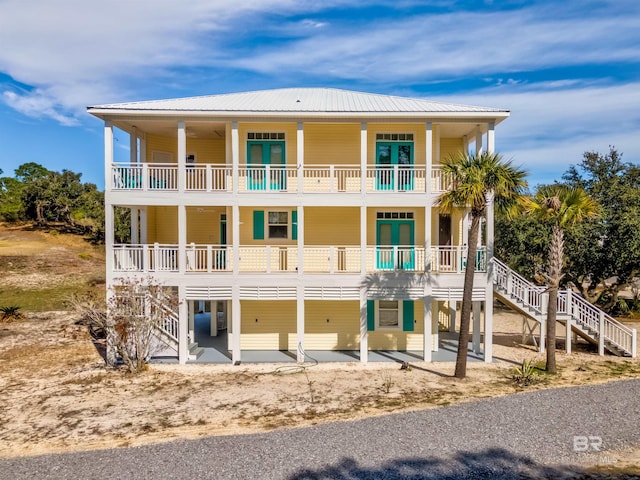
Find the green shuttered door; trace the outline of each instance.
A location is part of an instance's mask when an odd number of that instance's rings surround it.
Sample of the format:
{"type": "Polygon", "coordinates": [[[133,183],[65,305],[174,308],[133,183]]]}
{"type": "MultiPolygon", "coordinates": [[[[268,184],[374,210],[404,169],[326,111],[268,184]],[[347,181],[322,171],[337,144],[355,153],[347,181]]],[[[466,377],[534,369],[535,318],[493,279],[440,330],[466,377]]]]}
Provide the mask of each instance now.
{"type": "Polygon", "coordinates": [[[253,213],[253,240],[264,240],[264,211],[254,210],[253,213]]]}

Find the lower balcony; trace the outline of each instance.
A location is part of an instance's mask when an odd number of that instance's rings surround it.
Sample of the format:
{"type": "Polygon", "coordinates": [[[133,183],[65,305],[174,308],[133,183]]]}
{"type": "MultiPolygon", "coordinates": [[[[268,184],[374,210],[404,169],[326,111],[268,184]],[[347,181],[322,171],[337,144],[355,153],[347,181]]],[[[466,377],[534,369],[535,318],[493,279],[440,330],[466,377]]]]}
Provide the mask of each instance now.
{"type": "MultiPolygon", "coordinates": [[[[181,271],[179,245],[156,244],[118,244],[113,246],[113,272],[138,272],[143,273],[172,272],[177,273],[181,271]]],[[[298,246],[261,245],[239,246],[239,255],[238,272],[243,273],[296,273],[299,267],[298,246]]],[[[316,274],[361,274],[361,246],[304,246],[303,265],[303,273],[316,274]]],[[[367,273],[391,271],[424,272],[426,261],[425,248],[417,246],[367,246],[365,254],[365,269],[367,273]]],[[[184,258],[186,263],[184,269],[185,273],[217,273],[234,271],[234,251],[231,245],[219,245],[188,244],[185,248],[184,258]]],[[[434,246],[429,249],[430,271],[436,273],[462,273],[466,267],[467,249],[463,246],[434,246]]],[[[479,247],[476,259],[476,272],[486,271],[486,248],[479,247]]]]}

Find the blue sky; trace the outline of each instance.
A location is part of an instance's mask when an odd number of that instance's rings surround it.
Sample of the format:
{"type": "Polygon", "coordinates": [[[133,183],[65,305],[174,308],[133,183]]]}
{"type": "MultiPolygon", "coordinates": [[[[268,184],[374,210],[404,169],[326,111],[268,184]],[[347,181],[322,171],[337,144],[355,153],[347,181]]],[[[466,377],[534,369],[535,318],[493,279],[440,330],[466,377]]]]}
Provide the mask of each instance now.
{"type": "MultiPolygon", "coordinates": [[[[605,152],[613,144],[629,162],[640,163],[640,3],[636,0],[430,0],[422,1],[406,0],[191,0],[187,2],[176,0],[55,0],[0,0],[0,168],[10,176],[19,164],[35,161],[52,170],[70,169],[104,187],[102,122],[86,114],[86,105],[213,94],[261,89],[305,86],[338,88],[511,109],[511,117],[496,128],[496,149],[527,169],[531,186],[559,179],[569,165],[579,163],[585,150],[605,152]]],[[[128,136],[120,132],[117,136],[117,160],[127,160],[128,136]]]]}

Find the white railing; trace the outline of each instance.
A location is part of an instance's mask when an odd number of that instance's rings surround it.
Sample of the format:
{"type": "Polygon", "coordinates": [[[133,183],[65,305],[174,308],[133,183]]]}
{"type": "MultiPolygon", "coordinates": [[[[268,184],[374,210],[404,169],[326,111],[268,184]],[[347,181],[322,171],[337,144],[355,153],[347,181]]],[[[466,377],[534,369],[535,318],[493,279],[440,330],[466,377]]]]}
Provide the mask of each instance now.
{"type": "Polygon", "coordinates": [[[155,308],[159,308],[162,312],[163,316],[159,326],[159,329],[171,339],[178,343],[179,339],[179,314],[164,303],[165,298],[155,298],[150,295],[147,295],[148,300],[155,308]]]}
{"type": "Polygon", "coordinates": [[[140,163],[136,164],[124,163],[114,163],[112,166],[112,188],[116,190],[146,190],[177,191],[178,187],[178,168],[176,164],[158,164],[140,163]]]}
{"type": "Polygon", "coordinates": [[[408,165],[377,165],[373,166],[369,165],[367,168],[366,188],[367,192],[409,192],[422,193],[426,192],[425,177],[425,170],[424,166],[408,165]]]}
{"type": "Polygon", "coordinates": [[[452,175],[447,173],[443,172],[440,166],[434,165],[431,172],[431,185],[432,193],[441,193],[447,191],[451,189],[453,184],[452,175]]]}
{"type": "Polygon", "coordinates": [[[296,272],[298,268],[297,246],[288,246],[269,245],[265,246],[240,246],[239,255],[239,272],[258,272],[265,273],[288,272],[296,272]]]}
{"type": "Polygon", "coordinates": [[[231,166],[211,164],[196,164],[186,167],[185,191],[204,191],[208,192],[217,191],[232,191],[232,171],[231,166]]]}
{"type": "MultiPolygon", "coordinates": [[[[558,292],[558,313],[568,315],[573,322],[584,330],[596,340],[602,337],[602,342],[606,342],[629,354],[634,358],[637,354],[637,330],[627,327],[592,304],[575,292],[567,290],[558,292]]],[[[520,306],[531,310],[538,315],[547,315],[542,301],[548,296],[544,287],[535,285],[522,277],[494,257],[494,283],[509,296],[520,306]]]]}
{"type": "Polygon", "coordinates": [[[197,245],[192,243],[186,246],[186,258],[187,262],[186,267],[186,272],[204,272],[209,273],[214,272],[233,271],[233,251],[231,246],[223,245],[197,245]]]}
{"type": "MultiPolygon", "coordinates": [[[[433,246],[431,249],[431,271],[441,273],[462,273],[465,271],[467,258],[467,246],[433,246]]],[[[479,247],[476,253],[476,257],[475,272],[486,272],[486,247],[479,247]]]]}
{"type": "Polygon", "coordinates": [[[113,270],[116,272],[175,272],[179,271],[178,264],[178,245],[166,245],[157,243],[148,245],[133,245],[117,244],[113,246],[113,270]]]}
{"type": "Polygon", "coordinates": [[[304,246],[304,271],[308,273],[359,273],[361,269],[361,265],[360,254],[361,250],[359,246],[304,246]]]}
{"type": "Polygon", "coordinates": [[[338,192],[353,193],[357,193],[361,191],[361,171],[360,166],[350,165],[315,165],[311,166],[305,166],[302,168],[303,176],[303,191],[306,193],[333,193],[338,192]]]}
{"type": "Polygon", "coordinates": [[[239,191],[255,193],[262,192],[285,192],[294,193],[298,191],[298,170],[296,166],[278,165],[270,165],[241,165],[239,168],[239,191]]]}

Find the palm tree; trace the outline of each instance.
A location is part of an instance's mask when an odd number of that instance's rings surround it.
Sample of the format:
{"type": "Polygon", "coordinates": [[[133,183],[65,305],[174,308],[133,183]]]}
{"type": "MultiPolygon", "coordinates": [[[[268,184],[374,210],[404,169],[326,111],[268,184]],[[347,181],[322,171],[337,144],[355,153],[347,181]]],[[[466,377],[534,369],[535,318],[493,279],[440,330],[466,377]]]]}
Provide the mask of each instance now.
{"type": "Polygon", "coordinates": [[[549,295],[546,328],[547,345],[546,364],[546,372],[555,373],[557,369],[555,356],[557,301],[560,282],[563,276],[562,272],[564,256],[564,230],[566,226],[577,223],[598,214],[598,205],[582,188],[570,188],[564,185],[556,185],[540,187],[533,198],[528,201],[525,210],[545,222],[550,222],[552,229],[551,241],[549,245],[547,271],[544,275],[547,291],[549,295]]]}
{"type": "Polygon", "coordinates": [[[463,152],[449,158],[442,165],[443,175],[452,178],[452,188],[440,196],[439,204],[443,210],[448,211],[454,208],[470,208],[472,221],[469,230],[460,325],[460,333],[454,377],[462,378],[466,376],[467,353],[469,338],[469,329],[472,303],[473,283],[476,263],[477,247],[480,229],[480,222],[487,209],[488,201],[492,198],[497,208],[502,209],[507,213],[515,211],[514,207],[520,203],[527,185],[525,180],[526,172],[513,166],[510,161],[505,161],[499,154],[485,152],[473,155],[463,152]]]}

